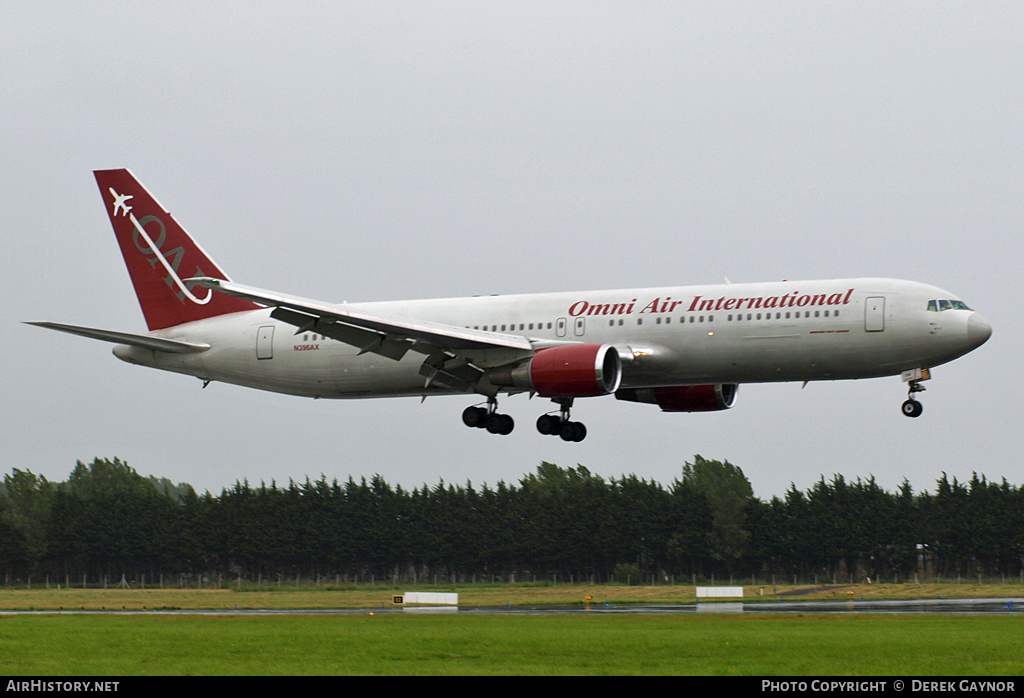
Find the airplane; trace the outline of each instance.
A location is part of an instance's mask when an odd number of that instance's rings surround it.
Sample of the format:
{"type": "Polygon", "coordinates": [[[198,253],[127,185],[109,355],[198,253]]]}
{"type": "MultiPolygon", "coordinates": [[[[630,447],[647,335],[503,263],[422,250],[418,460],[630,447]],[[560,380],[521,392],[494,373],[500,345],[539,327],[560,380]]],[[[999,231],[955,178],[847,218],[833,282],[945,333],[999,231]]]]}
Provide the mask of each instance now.
{"type": "Polygon", "coordinates": [[[657,405],[664,412],[709,412],[732,408],[740,383],[841,380],[901,375],[909,390],[901,412],[918,418],[924,409],[917,397],[934,369],[985,344],[992,332],[989,323],[952,293],[921,283],[897,279],[867,278],[749,283],[338,304],[296,297],[234,283],[126,168],[94,173],[148,328],[149,333],[131,333],[50,322],[29,324],[114,343],[113,354],[126,362],[199,377],[205,387],[215,381],[315,399],[453,395],[478,397],[462,414],[464,425],[507,436],[514,428],[513,418],[498,411],[498,396],[527,393],[552,400],[555,406],[536,420],[537,431],[571,442],[583,441],[588,431],[569,412],[578,398],[613,395],[619,400],[657,405]]]}
{"type": "Polygon", "coordinates": [[[114,199],[113,202],[113,210],[115,217],[120,209],[126,216],[132,209],[132,207],[126,204],[127,200],[134,198],[130,195],[118,195],[111,187],[109,190],[114,199]]]}

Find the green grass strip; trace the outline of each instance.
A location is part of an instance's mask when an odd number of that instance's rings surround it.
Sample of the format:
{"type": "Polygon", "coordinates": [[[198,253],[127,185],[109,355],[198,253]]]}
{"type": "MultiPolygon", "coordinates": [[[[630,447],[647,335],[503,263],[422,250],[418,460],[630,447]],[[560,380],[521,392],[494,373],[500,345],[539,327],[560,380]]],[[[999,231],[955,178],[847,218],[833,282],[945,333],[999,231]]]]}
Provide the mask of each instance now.
{"type": "Polygon", "coordinates": [[[1024,668],[1024,626],[1017,616],[853,615],[504,615],[414,615],[395,613],[353,615],[241,616],[151,615],[129,616],[81,615],[0,616],[0,674],[87,676],[150,675],[737,675],[794,676],[1020,675],[1024,668]]]}

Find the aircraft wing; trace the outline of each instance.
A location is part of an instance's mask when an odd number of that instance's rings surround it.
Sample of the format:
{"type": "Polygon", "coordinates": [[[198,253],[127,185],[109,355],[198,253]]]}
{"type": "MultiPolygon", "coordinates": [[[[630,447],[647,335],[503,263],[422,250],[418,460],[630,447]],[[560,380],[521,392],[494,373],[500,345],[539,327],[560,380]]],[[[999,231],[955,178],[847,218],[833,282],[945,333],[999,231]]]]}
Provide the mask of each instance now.
{"type": "Polygon", "coordinates": [[[209,349],[210,345],[163,338],[153,336],[50,322],[27,322],[27,324],[118,344],[137,346],[152,350],[182,354],[203,352],[209,349]]]}
{"type": "Polygon", "coordinates": [[[297,332],[313,331],[358,348],[361,353],[373,352],[398,361],[410,350],[427,355],[419,372],[426,377],[428,386],[435,381],[458,390],[478,389],[486,367],[506,364],[532,355],[537,348],[527,337],[475,330],[450,325],[372,313],[342,305],[332,304],[280,294],[210,277],[189,278],[185,282],[275,308],[270,315],[274,318],[297,327],[297,332]],[[497,360],[484,367],[476,357],[489,350],[503,350],[494,353],[497,360]]]}

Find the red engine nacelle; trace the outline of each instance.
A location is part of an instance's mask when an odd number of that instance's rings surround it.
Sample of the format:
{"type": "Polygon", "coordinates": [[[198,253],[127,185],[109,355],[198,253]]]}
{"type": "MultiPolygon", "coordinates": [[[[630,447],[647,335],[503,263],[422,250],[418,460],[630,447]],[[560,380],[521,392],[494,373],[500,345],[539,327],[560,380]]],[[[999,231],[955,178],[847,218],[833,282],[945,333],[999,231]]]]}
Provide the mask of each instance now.
{"type": "Polygon", "coordinates": [[[629,401],[656,404],[665,412],[703,412],[730,409],[734,404],[738,387],[736,384],[722,384],[720,385],[673,386],[653,388],[621,389],[616,392],[616,398],[629,401]]]}
{"type": "Polygon", "coordinates": [[[488,373],[489,380],[496,385],[508,386],[534,392],[543,397],[568,398],[598,396],[613,393],[617,390],[621,377],[621,359],[615,347],[609,345],[580,343],[556,346],[539,350],[531,359],[515,367],[494,369],[488,373]]]}

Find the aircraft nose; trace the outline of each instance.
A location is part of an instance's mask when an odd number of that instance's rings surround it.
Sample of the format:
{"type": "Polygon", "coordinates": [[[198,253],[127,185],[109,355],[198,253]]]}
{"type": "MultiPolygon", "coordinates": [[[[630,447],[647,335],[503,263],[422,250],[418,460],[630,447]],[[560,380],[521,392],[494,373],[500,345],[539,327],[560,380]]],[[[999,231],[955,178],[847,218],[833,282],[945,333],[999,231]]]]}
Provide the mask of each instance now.
{"type": "Polygon", "coordinates": [[[973,313],[968,319],[967,328],[967,337],[972,349],[981,345],[987,341],[991,335],[992,331],[991,325],[977,313],[973,313]]]}

